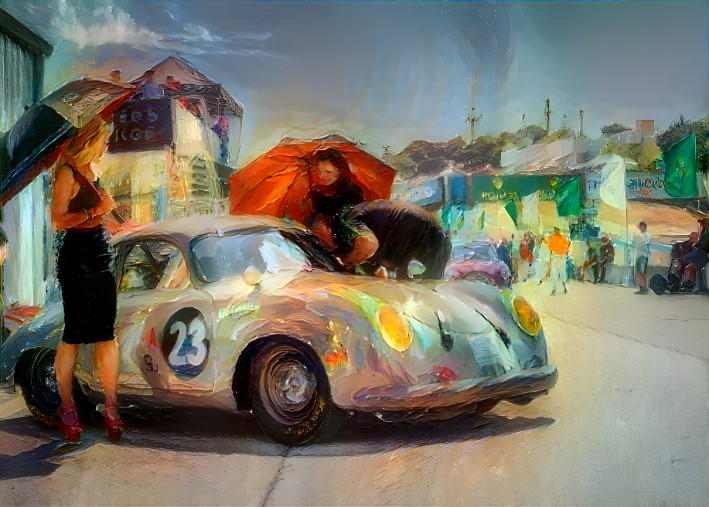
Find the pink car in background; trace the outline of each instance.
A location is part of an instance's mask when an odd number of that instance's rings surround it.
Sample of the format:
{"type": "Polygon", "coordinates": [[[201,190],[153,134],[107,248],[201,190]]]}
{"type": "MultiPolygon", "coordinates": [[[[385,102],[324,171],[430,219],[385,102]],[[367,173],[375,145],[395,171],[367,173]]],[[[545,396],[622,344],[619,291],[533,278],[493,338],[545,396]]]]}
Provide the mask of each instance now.
{"type": "Polygon", "coordinates": [[[446,269],[446,276],[452,279],[463,279],[473,281],[480,281],[501,288],[509,288],[512,281],[512,273],[508,266],[497,257],[495,246],[487,243],[470,243],[462,245],[458,245],[453,248],[452,255],[453,260],[448,265],[446,269]]]}

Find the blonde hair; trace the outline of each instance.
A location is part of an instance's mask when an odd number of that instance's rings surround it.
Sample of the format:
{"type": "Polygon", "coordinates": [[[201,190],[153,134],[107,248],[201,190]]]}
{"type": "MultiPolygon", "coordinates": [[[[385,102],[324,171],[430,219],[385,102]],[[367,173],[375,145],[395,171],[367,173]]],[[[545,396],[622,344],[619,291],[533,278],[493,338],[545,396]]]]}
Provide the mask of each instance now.
{"type": "Polygon", "coordinates": [[[110,125],[100,118],[96,117],[80,130],[78,134],[72,136],[59,147],[53,154],[52,159],[45,161],[46,167],[50,167],[56,164],[60,165],[67,163],[72,166],[76,165],[75,169],[97,161],[103,154],[107,143],[112,131],[111,125],[110,125]]]}

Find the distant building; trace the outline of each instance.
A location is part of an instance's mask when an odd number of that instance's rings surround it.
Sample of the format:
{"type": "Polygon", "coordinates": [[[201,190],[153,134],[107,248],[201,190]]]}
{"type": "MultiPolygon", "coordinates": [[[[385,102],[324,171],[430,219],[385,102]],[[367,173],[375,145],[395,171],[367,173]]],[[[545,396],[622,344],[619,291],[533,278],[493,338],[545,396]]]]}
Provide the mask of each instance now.
{"type": "MultiPolygon", "coordinates": [[[[143,223],[197,214],[228,213],[228,188],[225,181],[236,164],[240,143],[243,108],[219,83],[214,82],[182,58],[172,56],[151,68],[154,86],[163,94],[157,98],[142,98],[139,92],[132,100],[126,101],[113,115],[114,130],[108,145],[108,152],[102,157],[100,164],[104,170],[103,183],[116,202],[119,212],[124,218],[143,223]]],[[[142,78],[137,78],[131,82],[138,85],[142,78]]]]}
{"type": "MultiPolygon", "coordinates": [[[[11,253],[5,265],[4,276],[3,299],[6,304],[16,301],[21,304],[43,304],[45,299],[45,281],[53,269],[53,259],[43,253],[52,251],[52,232],[46,202],[49,186],[47,174],[43,173],[2,207],[2,226],[6,233],[11,247],[11,253]]],[[[9,130],[27,108],[41,99],[45,58],[53,53],[53,47],[46,41],[4,10],[0,9],[0,53],[4,69],[0,79],[0,126],[3,131],[9,130]]]]}
{"type": "Polygon", "coordinates": [[[644,143],[650,141],[654,142],[655,136],[655,120],[636,120],[636,126],[631,135],[631,143],[644,143]]]}

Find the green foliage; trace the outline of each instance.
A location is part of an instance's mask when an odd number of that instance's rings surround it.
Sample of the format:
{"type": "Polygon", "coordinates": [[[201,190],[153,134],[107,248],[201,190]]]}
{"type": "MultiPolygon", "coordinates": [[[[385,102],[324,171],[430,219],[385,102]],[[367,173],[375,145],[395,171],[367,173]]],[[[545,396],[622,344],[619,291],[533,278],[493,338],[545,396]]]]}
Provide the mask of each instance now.
{"type": "Polygon", "coordinates": [[[562,139],[573,137],[573,132],[569,129],[561,129],[550,133],[543,138],[542,143],[546,144],[552,142],[562,139]]]}
{"type": "Polygon", "coordinates": [[[601,154],[613,153],[623,157],[631,159],[637,162],[639,170],[650,171],[655,171],[656,167],[655,160],[661,153],[658,147],[654,144],[650,142],[646,143],[636,143],[624,144],[613,142],[604,145],[601,150],[601,154]]]}
{"type": "Polygon", "coordinates": [[[681,114],[666,130],[657,136],[656,141],[659,148],[663,151],[667,150],[672,144],[678,141],[683,137],[690,132],[694,132],[697,139],[697,167],[700,172],[706,172],[709,167],[709,116],[693,122],[686,118],[681,114]]]}
{"type": "Polygon", "coordinates": [[[605,125],[601,128],[601,132],[603,136],[609,136],[622,133],[631,130],[631,128],[621,124],[617,122],[612,122],[605,125]]]}

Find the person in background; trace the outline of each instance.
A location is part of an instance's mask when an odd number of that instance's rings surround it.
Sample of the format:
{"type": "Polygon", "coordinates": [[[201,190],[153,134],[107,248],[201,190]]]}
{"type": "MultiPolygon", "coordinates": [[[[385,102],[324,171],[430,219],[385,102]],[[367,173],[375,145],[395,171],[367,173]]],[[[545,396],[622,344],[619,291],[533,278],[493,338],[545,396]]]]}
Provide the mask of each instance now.
{"type": "Polygon", "coordinates": [[[598,276],[596,279],[596,283],[608,283],[605,279],[607,265],[613,262],[615,253],[613,244],[609,238],[608,234],[604,234],[600,242],[599,253],[598,276]]]}
{"type": "Polygon", "coordinates": [[[228,165],[229,160],[228,143],[229,145],[228,128],[229,126],[228,119],[225,115],[221,115],[212,128],[212,129],[216,134],[219,140],[219,151],[218,162],[224,165],[228,165]]]}
{"type": "Polygon", "coordinates": [[[115,69],[110,72],[110,79],[116,82],[121,82],[121,72],[119,69],[115,69]]]}
{"type": "Polygon", "coordinates": [[[692,234],[694,238],[692,247],[692,251],[684,255],[681,260],[684,264],[689,264],[692,269],[694,277],[694,287],[693,292],[698,293],[702,284],[701,272],[709,262],[709,217],[704,217],[699,219],[699,228],[697,232],[692,234]]]}
{"type": "Polygon", "coordinates": [[[547,247],[550,253],[550,277],[552,281],[552,290],[551,295],[556,295],[557,284],[560,280],[566,294],[568,291],[566,284],[567,278],[567,258],[570,251],[571,243],[561,232],[558,227],[554,227],[553,233],[545,238],[543,242],[547,247]]]}
{"type": "Polygon", "coordinates": [[[329,235],[326,227],[315,227],[313,230],[326,248],[333,252],[345,267],[358,267],[364,274],[388,277],[386,270],[391,271],[396,279],[412,279],[412,274],[408,272],[411,261],[418,261],[423,267],[422,279],[442,279],[452,247],[451,243],[437,217],[419,206],[405,201],[374,200],[360,203],[343,211],[341,219],[344,225],[339,236],[329,235]]]}
{"type": "MultiPolygon", "coordinates": [[[[306,162],[308,166],[309,188],[307,200],[309,208],[306,212],[305,225],[309,227],[325,227],[337,240],[341,236],[346,237],[347,232],[342,228],[346,225],[342,220],[342,213],[348,208],[364,201],[364,191],[352,181],[349,166],[343,155],[333,147],[325,150],[315,152],[306,162]]],[[[288,209],[285,213],[288,217],[288,209]]]]}
{"type": "Polygon", "coordinates": [[[587,247],[585,255],[585,259],[583,263],[579,267],[579,280],[584,281],[585,275],[589,269],[593,271],[593,277],[589,272],[589,277],[595,284],[598,277],[598,264],[596,250],[593,244],[587,239],[587,247]]]}
{"type": "Polygon", "coordinates": [[[149,70],[144,73],[139,85],[140,91],[142,95],[141,98],[144,99],[152,99],[161,98],[163,95],[161,90],[154,82],[155,73],[153,70],[149,70]]]}
{"type": "Polygon", "coordinates": [[[640,289],[633,294],[644,295],[648,295],[648,286],[646,274],[647,266],[650,255],[650,247],[651,237],[647,230],[647,224],[642,220],[638,225],[638,230],[634,236],[633,241],[633,246],[636,254],[636,258],[634,270],[634,282],[640,289]]]}
{"type": "Polygon", "coordinates": [[[92,124],[58,149],[59,158],[52,188],[51,215],[54,228],[62,233],[58,235],[57,276],[61,288],[64,310],[64,332],[56,350],[55,369],[61,404],[57,412],[59,425],[64,439],[73,442],[77,441],[82,430],[73,396],[74,369],[80,344],[95,344],[95,354],[100,379],[105,395],[104,422],[110,440],[119,440],[124,427],[117,410],[117,383],[119,360],[119,351],[114,335],[114,322],[116,315],[116,284],[111,268],[112,257],[104,228],[107,215],[114,209],[114,201],[106,192],[97,187],[100,170],[95,163],[102,154],[110,131],[104,123],[94,120],[92,124]]]}
{"type": "Polygon", "coordinates": [[[530,246],[530,239],[531,233],[527,231],[523,236],[520,242],[519,250],[521,259],[525,262],[520,265],[526,266],[525,273],[522,282],[524,283],[530,275],[532,264],[534,260],[533,251],[533,247],[530,246]]]}
{"type": "Polygon", "coordinates": [[[514,272],[512,264],[512,260],[509,248],[508,249],[506,238],[502,237],[499,242],[496,248],[496,252],[498,259],[504,262],[508,266],[510,273],[514,272]]]}
{"type": "Polygon", "coordinates": [[[510,239],[509,246],[511,256],[512,264],[512,272],[513,278],[516,282],[519,278],[519,273],[521,266],[522,257],[521,256],[520,249],[521,241],[515,237],[515,234],[512,234],[510,239]]]}

